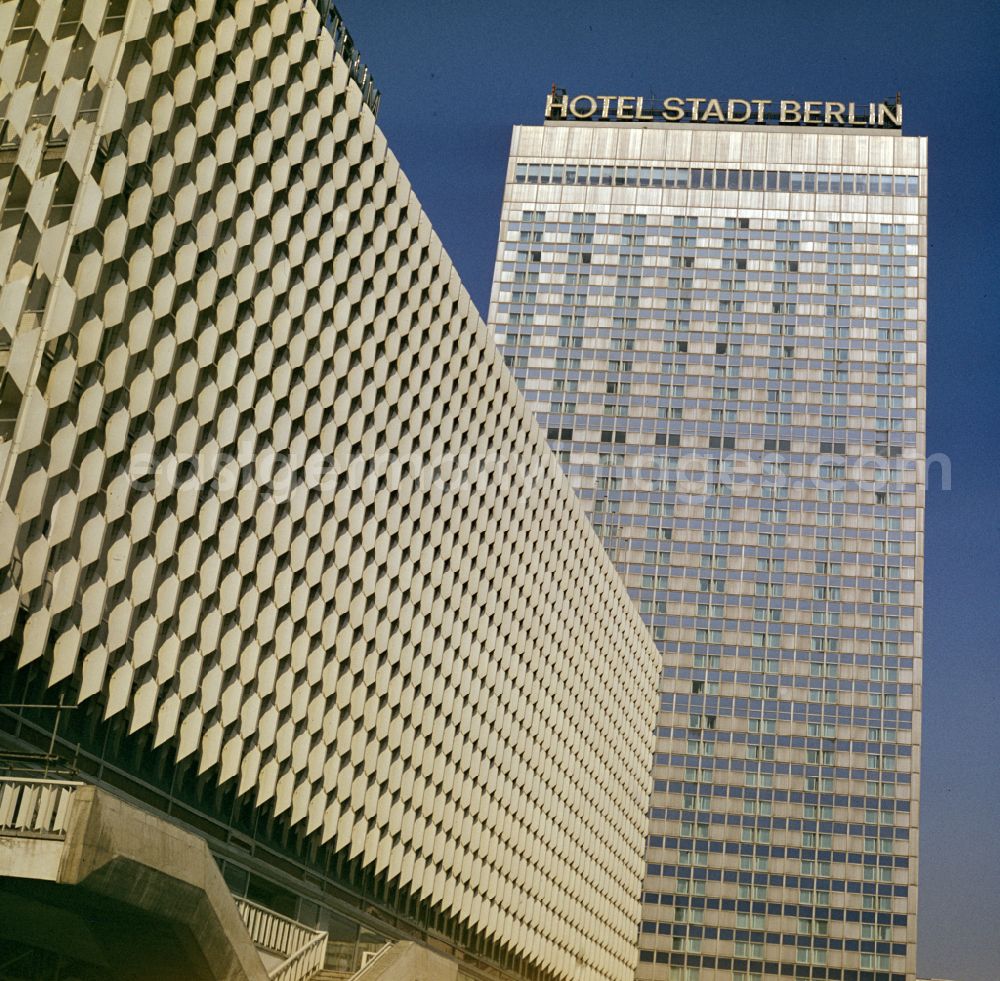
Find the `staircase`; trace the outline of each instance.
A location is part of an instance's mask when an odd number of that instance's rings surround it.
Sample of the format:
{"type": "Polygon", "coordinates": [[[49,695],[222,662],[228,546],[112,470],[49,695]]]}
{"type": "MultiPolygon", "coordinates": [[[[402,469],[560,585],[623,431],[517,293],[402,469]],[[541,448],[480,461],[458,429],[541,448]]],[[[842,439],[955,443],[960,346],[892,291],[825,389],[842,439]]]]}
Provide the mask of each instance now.
{"type": "Polygon", "coordinates": [[[260,955],[271,981],[312,981],[321,968],[326,954],[327,932],[313,930],[245,899],[236,899],[237,906],[252,940],[260,955]]]}

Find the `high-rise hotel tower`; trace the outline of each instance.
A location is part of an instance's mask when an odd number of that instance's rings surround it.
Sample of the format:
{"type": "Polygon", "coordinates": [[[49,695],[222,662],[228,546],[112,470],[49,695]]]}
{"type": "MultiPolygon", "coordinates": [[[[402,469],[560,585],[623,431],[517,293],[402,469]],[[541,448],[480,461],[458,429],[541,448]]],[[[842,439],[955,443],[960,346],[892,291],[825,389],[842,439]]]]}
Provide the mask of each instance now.
{"type": "Polygon", "coordinates": [[[638,966],[640,979],[756,981],[777,976],[842,981],[913,981],[915,966],[925,414],[926,141],[901,135],[901,104],[863,104],[576,97],[552,93],[543,126],[516,126],[508,169],[490,320],[509,364],[586,503],[664,657],[638,966]]]}

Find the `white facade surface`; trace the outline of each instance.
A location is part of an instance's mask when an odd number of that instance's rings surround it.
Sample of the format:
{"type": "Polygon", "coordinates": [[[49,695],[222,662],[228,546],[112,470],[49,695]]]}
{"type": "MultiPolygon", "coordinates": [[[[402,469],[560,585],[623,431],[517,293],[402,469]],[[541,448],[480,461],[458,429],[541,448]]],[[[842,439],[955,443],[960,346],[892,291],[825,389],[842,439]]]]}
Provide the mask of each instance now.
{"type": "Polygon", "coordinates": [[[314,6],[297,0],[2,0],[0,15],[0,636],[17,645],[19,666],[44,664],[50,683],[172,746],[215,782],[232,781],[269,814],[280,814],[523,958],[543,977],[624,979],[633,972],[658,655],[635,608],[554,459],[314,6]]]}

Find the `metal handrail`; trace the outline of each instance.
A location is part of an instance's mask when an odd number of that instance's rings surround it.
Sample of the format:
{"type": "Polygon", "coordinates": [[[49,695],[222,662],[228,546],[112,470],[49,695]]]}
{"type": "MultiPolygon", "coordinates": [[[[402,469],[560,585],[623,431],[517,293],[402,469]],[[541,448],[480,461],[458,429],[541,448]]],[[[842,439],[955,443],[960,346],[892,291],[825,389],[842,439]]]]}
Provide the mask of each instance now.
{"type": "MultiPolygon", "coordinates": [[[[45,753],[0,752],[0,777],[4,777],[45,781],[81,782],[77,769],[59,756],[45,753]]],[[[0,703],[0,711],[14,709],[19,710],[34,709],[58,711],[72,707],[53,703],[0,703]]],[[[16,549],[11,565],[20,568],[20,559],[16,549]]]]}
{"type": "Polygon", "coordinates": [[[361,967],[359,973],[365,970],[383,956],[387,951],[391,949],[393,945],[391,941],[388,941],[376,951],[363,951],[361,967]]]}
{"type": "Polygon", "coordinates": [[[294,953],[270,972],[269,977],[273,981],[305,981],[324,966],[326,946],[328,936],[326,932],[319,932],[304,946],[294,953]]]}
{"type": "Polygon", "coordinates": [[[234,897],[241,916],[256,947],[286,958],[270,972],[269,977],[281,981],[303,981],[322,966],[325,959],[327,933],[313,929],[274,911],[243,898],[234,897]]]}

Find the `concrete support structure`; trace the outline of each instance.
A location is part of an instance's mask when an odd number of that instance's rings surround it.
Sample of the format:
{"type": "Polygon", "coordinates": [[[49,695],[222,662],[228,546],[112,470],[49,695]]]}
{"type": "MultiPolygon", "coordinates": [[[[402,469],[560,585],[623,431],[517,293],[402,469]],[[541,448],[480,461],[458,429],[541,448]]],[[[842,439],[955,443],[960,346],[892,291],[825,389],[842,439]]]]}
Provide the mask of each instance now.
{"type": "Polygon", "coordinates": [[[0,800],[11,808],[0,820],[0,950],[32,950],[31,959],[59,958],[72,965],[71,973],[114,981],[186,979],[210,981],[266,981],[268,975],[233,898],[203,839],[95,787],[65,782],[0,780],[0,800]]]}

